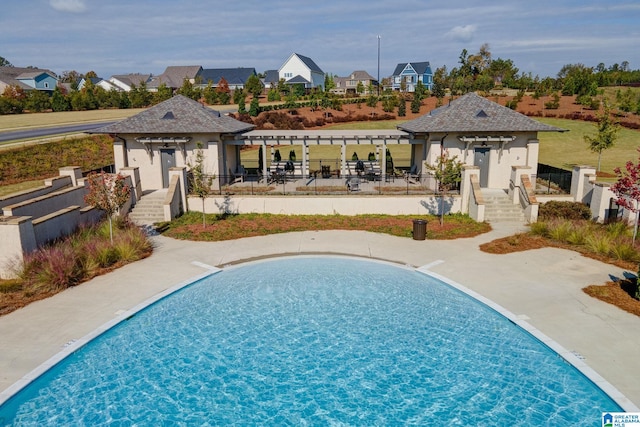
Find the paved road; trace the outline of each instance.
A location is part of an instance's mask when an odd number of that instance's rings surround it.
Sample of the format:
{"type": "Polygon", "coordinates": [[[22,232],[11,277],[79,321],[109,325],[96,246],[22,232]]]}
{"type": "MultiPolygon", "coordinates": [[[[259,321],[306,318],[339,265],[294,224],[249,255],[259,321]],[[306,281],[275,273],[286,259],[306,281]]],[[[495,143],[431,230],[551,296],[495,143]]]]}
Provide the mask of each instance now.
{"type": "Polygon", "coordinates": [[[82,132],[115,123],[115,121],[108,122],[90,123],[71,125],[59,126],[35,129],[31,129],[19,131],[0,132],[0,142],[34,138],[69,133],[82,132]]]}

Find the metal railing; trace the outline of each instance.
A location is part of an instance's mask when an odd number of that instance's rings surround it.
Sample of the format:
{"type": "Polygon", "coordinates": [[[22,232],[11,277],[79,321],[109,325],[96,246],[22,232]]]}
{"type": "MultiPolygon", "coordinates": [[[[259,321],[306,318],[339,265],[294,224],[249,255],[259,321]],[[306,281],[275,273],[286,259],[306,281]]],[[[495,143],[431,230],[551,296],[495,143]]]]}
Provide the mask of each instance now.
{"type": "Polygon", "coordinates": [[[404,178],[401,172],[395,172],[384,176],[360,175],[346,175],[338,174],[322,175],[322,171],[307,175],[284,172],[262,174],[256,169],[248,168],[245,175],[239,177],[238,174],[215,176],[210,194],[215,195],[259,195],[263,196],[300,195],[421,195],[435,194],[436,183],[434,178],[430,175],[425,174],[412,181],[404,178]],[[347,184],[357,179],[359,184],[357,191],[352,191],[347,184]]]}

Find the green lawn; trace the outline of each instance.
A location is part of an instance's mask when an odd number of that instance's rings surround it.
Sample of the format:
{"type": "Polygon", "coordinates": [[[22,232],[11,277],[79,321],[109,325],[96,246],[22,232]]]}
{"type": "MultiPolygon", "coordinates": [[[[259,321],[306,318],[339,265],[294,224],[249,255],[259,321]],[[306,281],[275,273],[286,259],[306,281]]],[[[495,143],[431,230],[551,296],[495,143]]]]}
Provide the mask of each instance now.
{"type": "MultiPolygon", "coordinates": [[[[596,135],[596,128],[594,123],[562,119],[544,118],[535,118],[540,121],[557,127],[569,130],[569,132],[560,133],[550,132],[542,132],[538,134],[540,145],[539,162],[545,164],[569,170],[575,165],[589,165],[597,168],[598,154],[590,151],[583,135],[596,135]]],[[[640,131],[621,128],[618,134],[618,138],[615,144],[611,149],[603,151],[601,171],[612,174],[615,167],[622,166],[629,160],[636,161],[638,157],[637,149],[640,145],[640,131]]]]}

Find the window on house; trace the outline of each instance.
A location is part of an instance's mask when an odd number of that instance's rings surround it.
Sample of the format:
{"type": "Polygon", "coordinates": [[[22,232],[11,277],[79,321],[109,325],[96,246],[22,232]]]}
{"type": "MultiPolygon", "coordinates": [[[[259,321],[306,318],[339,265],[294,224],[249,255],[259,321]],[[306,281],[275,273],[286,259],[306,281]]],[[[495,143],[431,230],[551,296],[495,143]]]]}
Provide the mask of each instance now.
{"type": "Polygon", "coordinates": [[[49,88],[49,86],[48,82],[44,82],[44,88],[49,88]]]}

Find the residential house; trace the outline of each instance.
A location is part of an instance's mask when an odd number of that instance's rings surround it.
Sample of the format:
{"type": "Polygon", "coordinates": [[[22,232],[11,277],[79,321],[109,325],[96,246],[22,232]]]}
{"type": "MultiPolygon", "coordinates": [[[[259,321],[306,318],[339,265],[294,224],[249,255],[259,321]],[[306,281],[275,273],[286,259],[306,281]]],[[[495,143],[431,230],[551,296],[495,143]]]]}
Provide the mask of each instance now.
{"type": "Polygon", "coordinates": [[[273,87],[277,87],[278,84],[280,80],[280,76],[279,75],[278,70],[268,70],[266,71],[265,72],[265,76],[261,81],[265,89],[270,89],[273,87]]]}
{"type": "Polygon", "coordinates": [[[299,84],[303,84],[305,89],[320,88],[322,91],[324,88],[324,82],[325,74],[317,65],[313,60],[305,56],[295,53],[293,53],[278,70],[279,78],[285,80],[286,84],[292,85],[299,84]]]}
{"type": "Polygon", "coordinates": [[[210,82],[213,87],[217,87],[221,79],[224,78],[228,84],[230,90],[234,90],[238,89],[242,90],[250,77],[256,75],[257,75],[255,68],[242,68],[201,69],[196,77],[197,84],[196,85],[202,88],[206,88],[210,82]]]}
{"type": "Polygon", "coordinates": [[[353,72],[347,77],[333,77],[333,80],[336,86],[331,91],[332,93],[341,94],[357,94],[357,88],[359,83],[362,83],[363,92],[360,94],[369,95],[369,88],[375,88],[372,90],[376,91],[378,86],[378,81],[364,70],[358,70],[353,72]]]}
{"type": "Polygon", "coordinates": [[[150,74],[140,74],[136,73],[134,74],[118,75],[114,75],[110,77],[108,81],[115,87],[120,91],[129,92],[135,84],[135,87],[139,87],[143,84],[147,84],[151,79],[152,75],[150,74]]]}
{"type": "Polygon", "coordinates": [[[32,68],[10,67],[0,67],[0,95],[9,86],[16,86],[26,91],[36,90],[52,92],[58,84],[58,78],[51,70],[32,68]]]}
{"type": "Polygon", "coordinates": [[[157,76],[153,76],[147,84],[147,90],[154,92],[163,84],[174,90],[181,88],[186,78],[190,83],[195,84],[197,75],[202,71],[202,66],[168,66],[163,73],[157,76]]]}
{"type": "Polygon", "coordinates": [[[415,62],[411,63],[401,63],[396,66],[392,76],[392,89],[397,91],[402,90],[408,92],[414,92],[418,82],[422,82],[427,89],[431,90],[433,83],[433,74],[429,62],[415,62]]]}
{"type": "MultiPolygon", "coordinates": [[[[100,87],[106,91],[117,90],[119,89],[110,82],[99,77],[92,77],[88,79],[90,80],[94,87],[100,87]]],[[[81,78],[78,82],[77,86],[77,90],[82,90],[87,81],[86,78],[81,78]]]]}
{"type": "Polygon", "coordinates": [[[153,189],[167,188],[169,184],[169,170],[174,167],[186,166],[194,161],[193,154],[200,144],[207,160],[206,173],[219,177],[225,174],[225,165],[234,169],[239,163],[239,151],[235,139],[242,138],[241,133],[252,129],[254,126],[234,119],[181,95],[177,95],[125,120],[89,132],[114,135],[114,156],[116,171],[125,167],[139,168],[142,191],[153,189]]]}

